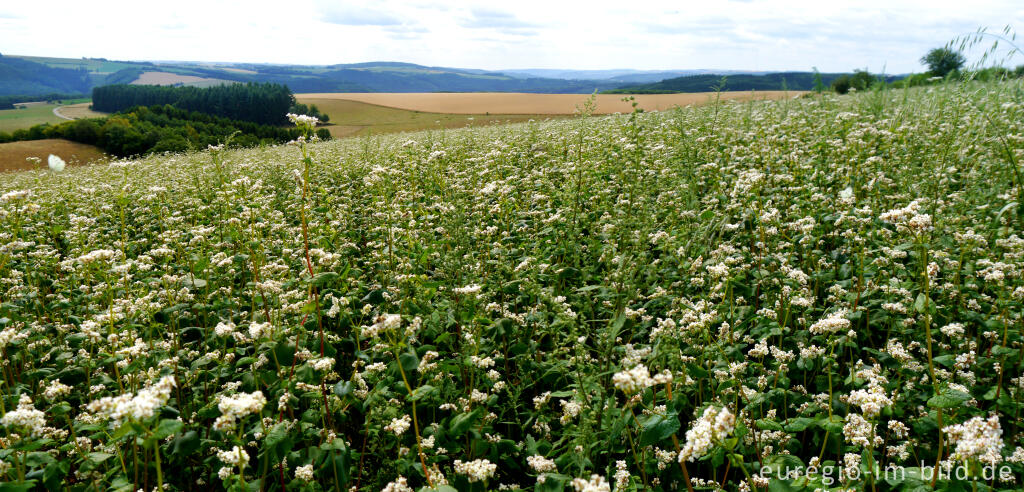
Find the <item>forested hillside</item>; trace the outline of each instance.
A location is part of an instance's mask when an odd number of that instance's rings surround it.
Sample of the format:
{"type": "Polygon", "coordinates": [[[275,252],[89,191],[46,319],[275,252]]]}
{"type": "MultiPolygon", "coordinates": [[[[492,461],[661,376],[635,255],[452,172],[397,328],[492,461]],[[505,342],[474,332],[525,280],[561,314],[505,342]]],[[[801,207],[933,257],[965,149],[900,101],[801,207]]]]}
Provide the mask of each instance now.
{"type": "Polygon", "coordinates": [[[200,112],[216,116],[264,124],[279,124],[285,122],[285,115],[295,102],[293,95],[287,86],[276,84],[260,84],[251,83],[224,85],[207,88],[140,85],[112,85],[93,88],[93,110],[105,112],[117,112],[132,107],[170,104],[180,109],[200,112]]]}
{"type": "Polygon", "coordinates": [[[56,68],[20,58],[0,55],[0,96],[28,94],[65,93],[79,94],[88,92],[91,87],[90,79],[87,71],[74,69],[56,68]]]}

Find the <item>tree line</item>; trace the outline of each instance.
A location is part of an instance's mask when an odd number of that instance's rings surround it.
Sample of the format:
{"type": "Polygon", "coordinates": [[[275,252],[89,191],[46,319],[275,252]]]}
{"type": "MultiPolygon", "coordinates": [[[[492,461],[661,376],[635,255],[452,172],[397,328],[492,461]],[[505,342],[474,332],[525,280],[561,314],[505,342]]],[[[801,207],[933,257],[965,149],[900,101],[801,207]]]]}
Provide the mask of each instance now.
{"type": "Polygon", "coordinates": [[[0,110],[15,109],[15,104],[20,103],[38,101],[44,101],[48,102],[87,98],[88,96],[80,94],[49,93],[51,94],[33,95],[20,95],[0,96],[0,110]]]}
{"type": "Polygon", "coordinates": [[[93,110],[114,113],[138,106],[172,105],[183,110],[199,112],[215,116],[267,125],[282,124],[286,122],[285,116],[296,102],[290,89],[285,85],[269,83],[250,83],[221,85],[208,88],[117,84],[97,87],[92,90],[93,110]]]}
{"type": "MultiPolygon", "coordinates": [[[[150,106],[137,106],[104,118],[79,119],[54,125],[46,124],[37,125],[27,129],[16,130],[13,134],[0,133],[0,143],[12,141],[58,138],[97,146],[110,154],[121,157],[163,152],[178,152],[204,148],[230,141],[231,147],[247,147],[285,143],[301,137],[301,131],[295,128],[261,124],[248,121],[235,120],[194,111],[189,111],[166,104],[150,106]]],[[[325,129],[319,129],[316,134],[321,139],[331,139],[330,133],[325,129]]]]}

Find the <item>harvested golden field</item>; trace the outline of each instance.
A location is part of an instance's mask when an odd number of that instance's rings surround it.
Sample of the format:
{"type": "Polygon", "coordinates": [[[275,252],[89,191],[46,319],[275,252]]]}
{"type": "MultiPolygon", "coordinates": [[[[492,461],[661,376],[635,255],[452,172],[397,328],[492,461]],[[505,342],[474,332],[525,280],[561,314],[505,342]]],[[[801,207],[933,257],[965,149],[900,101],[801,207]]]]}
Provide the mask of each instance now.
{"type": "Polygon", "coordinates": [[[107,116],[108,113],[94,111],[90,108],[91,102],[87,102],[76,104],[59,107],[55,109],[56,114],[67,119],[95,118],[107,116]]]}
{"type": "Polygon", "coordinates": [[[308,97],[304,95],[297,95],[297,100],[304,104],[314,104],[324,113],[330,116],[330,124],[325,126],[335,138],[363,135],[446,128],[457,128],[469,126],[480,126],[497,123],[516,122],[526,121],[532,118],[545,118],[550,115],[498,114],[442,114],[395,108],[343,99],[308,97]]]}
{"type": "MultiPolygon", "coordinates": [[[[355,101],[400,109],[436,113],[484,115],[488,113],[510,115],[562,115],[571,114],[591,96],[586,94],[485,93],[318,93],[314,94],[297,94],[295,98],[304,103],[331,99],[355,101]]],[[[643,94],[634,96],[639,107],[647,111],[665,110],[677,106],[702,105],[714,100],[716,93],[665,94],[643,94]]],[[[630,103],[622,101],[624,95],[618,94],[598,94],[595,114],[627,113],[633,110],[630,103]]],[[[800,91],[745,92],[721,92],[720,97],[724,100],[778,99],[802,95],[800,91]]]]}
{"type": "Polygon", "coordinates": [[[107,157],[99,148],[93,146],[60,139],[43,139],[45,140],[23,141],[0,144],[0,172],[29,170],[34,169],[43,169],[47,167],[46,160],[50,154],[57,155],[66,161],[68,165],[79,165],[86,164],[103,159],[107,157]],[[40,164],[33,164],[25,159],[35,157],[40,159],[40,164]]]}
{"type": "Polygon", "coordinates": [[[176,74],[175,73],[154,71],[143,72],[137,79],[130,83],[134,85],[171,85],[180,83],[186,85],[192,85],[201,87],[226,83],[230,83],[230,81],[218,79],[176,74]]]}

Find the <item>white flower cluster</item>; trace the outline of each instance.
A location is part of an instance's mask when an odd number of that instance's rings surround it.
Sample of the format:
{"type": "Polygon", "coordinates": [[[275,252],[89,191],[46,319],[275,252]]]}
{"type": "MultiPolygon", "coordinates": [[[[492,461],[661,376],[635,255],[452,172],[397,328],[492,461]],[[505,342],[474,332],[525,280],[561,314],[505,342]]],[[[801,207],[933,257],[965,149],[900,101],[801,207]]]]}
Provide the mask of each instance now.
{"type": "Polygon", "coordinates": [[[315,117],[306,115],[299,115],[291,113],[287,113],[286,116],[291,122],[297,126],[301,127],[305,126],[310,128],[315,127],[319,123],[319,119],[315,117]]]}
{"type": "Polygon", "coordinates": [[[217,450],[217,458],[223,462],[243,469],[248,463],[250,458],[247,452],[242,448],[236,445],[230,450],[217,450]]]}
{"type": "Polygon", "coordinates": [[[317,371],[325,372],[329,371],[333,369],[335,365],[335,359],[330,357],[329,357],[315,359],[310,361],[310,364],[313,369],[317,371]]]}
{"type": "Polygon", "coordinates": [[[710,450],[714,443],[722,441],[735,429],[735,417],[726,407],[720,408],[709,406],[691,429],[686,432],[686,442],[680,451],[678,461],[692,461],[701,457],[710,450]]]}
{"type": "Polygon", "coordinates": [[[809,329],[810,333],[817,335],[826,334],[833,334],[837,332],[849,329],[851,325],[850,321],[846,318],[848,311],[844,308],[834,312],[810,326],[809,329]]]}
{"type": "Polygon", "coordinates": [[[165,404],[170,397],[171,391],[175,384],[174,378],[170,376],[164,376],[154,385],[141,389],[136,396],[128,393],[113,397],[104,397],[88,404],[87,409],[91,412],[101,415],[111,420],[117,425],[129,418],[140,420],[152,417],[155,413],[156,409],[165,404]]]}
{"type": "Polygon", "coordinates": [[[227,322],[219,322],[216,326],[214,330],[215,334],[220,337],[224,337],[231,336],[235,331],[236,325],[229,321],[227,322]]]}
{"type": "Polygon", "coordinates": [[[55,379],[47,386],[43,393],[44,397],[48,400],[53,401],[59,398],[70,394],[72,388],[69,386],[61,383],[59,379],[55,379]]]}
{"type": "Polygon", "coordinates": [[[407,485],[407,479],[403,477],[398,477],[395,481],[388,483],[380,492],[412,492],[415,490],[407,485]]]}
{"type": "Polygon", "coordinates": [[[527,463],[535,472],[540,473],[553,472],[557,471],[557,467],[554,461],[539,455],[534,455],[527,458],[527,463]]]}
{"type": "Polygon", "coordinates": [[[307,465],[297,467],[295,471],[295,475],[296,479],[306,482],[312,481],[314,477],[313,468],[312,463],[307,465]]]}
{"type": "Polygon", "coordinates": [[[464,287],[454,288],[452,290],[453,293],[463,295],[471,295],[478,294],[481,290],[481,286],[478,284],[472,284],[464,287]]]}
{"type": "Polygon", "coordinates": [[[484,481],[494,476],[498,466],[485,459],[479,459],[469,462],[464,462],[458,459],[454,463],[454,469],[456,474],[465,475],[470,483],[484,481]]]}
{"type": "Polygon", "coordinates": [[[398,437],[408,430],[411,425],[411,419],[409,415],[404,415],[401,417],[392,419],[391,423],[384,427],[384,431],[392,432],[398,437]]]}
{"type": "Polygon", "coordinates": [[[616,460],[616,473],[614,474],[615,482],[615,490],[623,490],[629,485],[630,474],[625,460],[616,460]]]}
{"type": "Polygon", "coordinates": [[[847,415],[845,424],[843,428],[843,433],[847,441],[855,445],[870,447],[881,444],[881,438],[875,435],[875,426],[859,414],[852,413],[847,415]]]}
{"type": "Polygon", "coordinates": [[[11,191],[0,196],[0,203],[6,203],[29,198],[31,195],[31,190],[14,190],[16,191],[11,191]]]}
{"type": "Polygon", "coordinates": [[[116,256],[116,252],[108,249],[98,249],[90,252],[79,257],[78,256],[78,261],[84,265],[87,265],[99,261],[106,261],[114,259],[116,256]]]}
{"type": "Polygon", "coordinates": [[[32,435],[37,435],[45,426],[45,414],[35,408],[31,399],[29,396],[22,394],[19,399],[19,403],[16,409],[8,412],[0,419],[0,423],[6,427],[18,427],[26,429],[32,435]]]}
{"type": "Polygon", "coordinates": [[[605,478],[596,474],[592,474],[589,480],[577,478],[572,481],[572,485],[575,491],[576,492],[611,492],[611,487],[605,478]]]}
{"type": "Polygon", "coordinates": [[[363,327],[362,332],[362,336],[368,338],[373,338],[379,336],[382,332],[395,330],[401,326],[401,316],[397,314],[381,314],[374,319],[374,324],[368,327],[363,327]]]}
{"type": "Polygon", "coordinates": [[[932,219],[930,215],[919,213],[921,207],[918,201],[914,200],[905,207],[891,210],[880,215],[878,219],[892,224],[905,227],[915,232],[923,232],[932,228],[932,219]]]}
{"type": "Polygon", "coordinates": [[[860,407],[865,416],[871,418],[877,416],[883,408],[890,406],[892,402],[882,387],[875,381],[871,381],[867,390],[861,389],[851,392],[848,398],[849,403],[860,407]]]}
{"type": "Polygon", "coordinates": [[[219,402],[218,407],[222,415],[215,420],[214,424],[214,428],[222,431],[232,429],[235,425],[237,420],[251,414],[259,412],[267,402],[266,398],[260,390],[252,393],[240,393],[234,396],[222,397],[219,402]]]}
{"type": "Polygon", "coordinates": [[[993,415],[986,419],[979,416],[973,418],[962,424],[948,426],[942,429],[949,437],[951,442],[957,445],[952,455],[954,459],[965,461],[976,459],[981,462],[996,465],[1002,460],[1001,453],[1004,444],[1001,438],[1002,432],[998,416],[993,415]]]}
{"type": "Polygon", "coordinates": [[[648,369],[645,365],[639,364],[631,369],[618,372],[613,377],[613,383],[615,387],[627,394],[633,394],[645,388],[659,384],[670,383],[673,379],[672,373],[666,370],[652,377],[651,376],[648,369]]]}

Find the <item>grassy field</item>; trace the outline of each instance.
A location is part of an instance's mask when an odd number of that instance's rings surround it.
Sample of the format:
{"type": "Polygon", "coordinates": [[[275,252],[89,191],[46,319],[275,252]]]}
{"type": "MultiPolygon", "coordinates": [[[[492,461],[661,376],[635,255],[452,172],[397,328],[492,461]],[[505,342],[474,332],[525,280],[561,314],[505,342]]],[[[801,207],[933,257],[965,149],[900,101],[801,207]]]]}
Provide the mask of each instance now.
{"type": "Polygon", "coordinates": [[[693,107],[657,112],[581,117],[237,150],[214,149],[68,169],[12,173],[0,179],[0,426],[4,426],[0,472],[4,490],[465,491],[866,491],[1017,491],[1024,480],[1024,111],[1021,81],[994,83],[946,83],[924,88],[693,107]]]}
{"type": "Polygon", "coordinates": [[[442,114],[399,109],[343,99],[311,97],[299,94],[297,98],[298,102],[305,104],[316,104],[320,110],[330,116],[330,125],[325,126],[335,138],[410,131],[487,125],[499,123],[527,121],[532,118],[544,119],[549,117],[544,115],[508,115],[494,114],[488,115],[442,114]]]}
{"type": "MultiPolygon", "coordinates": [[[[54,109],[63,105],[40,103],[32,103],[21,109],[17,109],[0,110],[0,132],[12,133],[15,130],[27,128],[38,124],[47,123],[58,123],[65,120],[60,118],[53,113],[54,109]]],[[[72,100],[63,102],[69,104],[80,104],[83,100],[72,100]]]]}
{"type": "Polygon", "coordinates": [[[107,116],[108,113],[94,111],[90,109],[91,102],[83,102],[79,103],[60,106],[57,110],[57,112],[64,117],[72,119],[89,118],[95,118],[107,116]]]}
{"type": "MultiPolygon", "coordinates": [[[[321,101],[332,99],[355,101],[400,109],[435,113],[477,115],[494,114],[513,115],[571,115],[591,96],[583,94],[473,93],[327,93],[323,94],[296,94],[298,101],[315,100],[321,101]]],[[[804,93],[797,91],[767,91],[763,92],[736,92],[673,94],[651,94],[634,96],[639,108],[648,111],[666,110],[677,106],[704,105],[716,100],[741,101],[792,98],[804,93]]],[[[629,113],[633,110],[631,103],[623,101],[624,95],[601,94],[597,96],[594,114],[629,113]]]]}
{"type": "Polygon", "coordinates": [[[168,85],[181,84],[189,86],[202,87],[234,83],[226,80],[202,77],[159,71],[145,71],[137,79],[131,82],[131,84],[140,85],[168,85]]]}
{"type": "Polygon", "coordinates": [[[68,165],[75,166],[95,162],[106,157],[102,151],[94,146],[58,139],[36,140],[5,143],[0,144],[0,172],[17,171],[35,169],[47,169],[47,157],[52,154],[60,157],[65,160],[68,165]],[[40,163],[34,164],[26,160],[31,157],[40,158],[40,163]]]}

